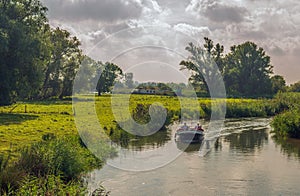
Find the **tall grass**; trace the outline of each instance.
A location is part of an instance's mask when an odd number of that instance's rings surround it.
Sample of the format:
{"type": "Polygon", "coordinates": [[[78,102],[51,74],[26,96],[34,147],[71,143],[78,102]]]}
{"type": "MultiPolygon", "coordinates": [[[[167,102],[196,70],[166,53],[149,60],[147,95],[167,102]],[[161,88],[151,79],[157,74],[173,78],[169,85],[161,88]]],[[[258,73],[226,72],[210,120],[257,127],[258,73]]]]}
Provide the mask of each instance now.
{"type": "Polygon", "coordinates": [[[300,138],[300,93],[281,93],[276,96],[276,97],[279,107],[282,112],[276,116],[274,118],[271,124],[274,129],[273,132],[274,132],[276,137],[285,138],[291,137],[292,138],[300,138]]]}
{"type": "MultiPolygon", "coordinates": [[[[72,136],[67,138],[65,137],[59,138],[45,137],[47,140],[36,143],[28,147],[22,148],[20,151],[20,156],[10,164],[7,164],[9,160],[4,158],[0,159],[1,163],[1,171],[0,178],[1,190],[3,194],[13,193],[17,195],[60,195],[64,194],[75,195],[82,194],[86,191],[86,186],[83,182],[81,177],[87,172],[93,169],[101,167],[106,159],[101,160],[93,155],[83,144],[78,136],[72,136]]],[[[113,154],[113,150],[102,153],[106,154],[106,158],[113,154]]]]}

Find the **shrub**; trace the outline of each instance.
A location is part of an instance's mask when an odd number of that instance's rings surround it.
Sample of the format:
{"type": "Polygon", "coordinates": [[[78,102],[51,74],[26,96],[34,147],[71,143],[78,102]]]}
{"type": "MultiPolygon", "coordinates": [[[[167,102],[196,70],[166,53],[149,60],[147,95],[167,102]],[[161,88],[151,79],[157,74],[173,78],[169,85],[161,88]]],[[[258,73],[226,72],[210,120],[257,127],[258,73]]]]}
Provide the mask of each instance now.
{"type": "Polygon", "coordinates": [[[64,183],[60,176],[52,175],[47,175],[43,178],[38,178],[34,176],[28,176],[21,182],[21,186],[20,187],[17,191],[13,192],[14,195],[21,195],[19,196],[28,195],[47,195],[51,196],[60,195],[85,195],[86,193],[86,188],[83,184],[78,181],[71,181],[67,183],[64,183]]]}
{"type": "Polygon", "coordinates": [[[24,169],[26,173],[39,177],[43,177],[49,174],[57,175],[61,174],[64,179],[69,180],[74,179],[78,179],[81,173],[91,169],[97,165],[100,167],[103,161],[99,159],[89,152],[89,150],[82,146],[79,140],[78,136],[72,136],[68,138],[61,138],[50,140],[42,141],[35,144],[27,148],[22,149],[20,158],[16,164],[16,167],[24,169]]]}
{"type": "Polygon", "coordinates": [[[274,129],[273,131],[276,135],[277,136],[285,138],[288,137],[296,138],[300,138],[300,110],[298,109],[292,109],[287,111],[286,111],[274,117],[274,118],[271,124],[274,129]]]}

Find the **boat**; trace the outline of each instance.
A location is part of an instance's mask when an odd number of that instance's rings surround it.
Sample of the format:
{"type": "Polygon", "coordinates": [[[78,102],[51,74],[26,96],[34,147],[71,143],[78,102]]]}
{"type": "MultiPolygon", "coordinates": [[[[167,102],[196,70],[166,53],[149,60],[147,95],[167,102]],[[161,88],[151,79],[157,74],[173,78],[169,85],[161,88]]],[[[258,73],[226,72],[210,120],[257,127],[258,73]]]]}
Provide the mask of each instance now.
{"type": "Polygon", "coordinates": [[[189,143],[201,143],[204,138],[204,132],[200,130],[192,129],[193,128],[183,129],[181,128],[177,130],[175,134],[175,140],[176,142],[189,143]]]}

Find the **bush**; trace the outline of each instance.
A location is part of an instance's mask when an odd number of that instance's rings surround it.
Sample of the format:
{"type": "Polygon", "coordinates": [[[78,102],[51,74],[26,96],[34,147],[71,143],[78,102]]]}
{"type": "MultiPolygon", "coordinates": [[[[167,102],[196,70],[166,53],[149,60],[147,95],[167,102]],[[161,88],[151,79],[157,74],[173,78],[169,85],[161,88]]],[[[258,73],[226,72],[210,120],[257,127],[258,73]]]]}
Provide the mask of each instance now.
{"type": "Polygon", "coordinates": [[[86,192],[86,187],[81,183],[77,181],[73,181],[66,183],[64,183],[59,175],[58,176],[52,175],[48,175],[43,178],[38,178],[34,176],[28,176],[21,182],[21,186],[20,187],[17,191],[13,192],[14,195],[21,195],[19,196],[28,195],[47,195],[51,196],[58,195],[85,195],[87,191],[86,192]]]}
{"type": "Polygon", "coordinates": [[[276,135],[277,136],[285,138],[289,137],[294,138],[300,138],[300,110],[298,109],[292,109],[275,116],[271,124],[274,129],[274,131],[273,131],[276,135]]]}
{"type": "Polygon", "coordinates": [[[73,136],[69,138],[61,138],[50,140],[42,141],[34,144],[30,147],[22,149],[20,158],[16,164],[16,167],[24,169],[26,173],[39,177],[43,177],[50,174],[61,175],[66,180],[76,179],[80,178],[80,174],[85,171],[87,171],[95,167],[100,167],[104,161],[99,159],[89,152],[89,150],[83,147],[78,136],[73,136]]]}
{"type": "Polygon", "coordinates": [[[3,193],[8,194],[12,192],[17,195],[66,195],[67,193],[70,195],[75,195],[82,194],[86,187],[81,180],[82,175],[93,169],[101,167],[104,161],[113,151],[111,150],[107,150],[108,147],[104,147],[103,159],[101,160],[93,155],[85,146],[79,137],[80,136],[73,136],[60,138],[50,137],[48,135],[42,138],[47,138],[46,140],[36,143],[29,147],[24,148],[20,150],[20,156],[15,161],[8,164],[9,160],[9,157],[6,158],[0,157],[0,166],[1,171],[0,178],[0,195],[3,193]]]}

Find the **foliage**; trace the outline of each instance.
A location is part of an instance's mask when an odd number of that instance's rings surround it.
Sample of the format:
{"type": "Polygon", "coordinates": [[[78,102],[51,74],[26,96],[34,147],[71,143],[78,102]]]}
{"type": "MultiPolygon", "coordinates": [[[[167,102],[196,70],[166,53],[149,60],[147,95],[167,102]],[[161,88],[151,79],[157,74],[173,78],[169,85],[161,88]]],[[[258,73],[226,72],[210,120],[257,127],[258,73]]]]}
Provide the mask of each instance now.
{"type": "Polygon", "coordinates": [[[65,180],[78,179],[80,178],[80,174],[85,171],[88,171],[92,168],[101,166],[103,160],[99,160],[92,154],[83,146],[81,144],[79,136],[72,137],[64,138],[38,142],[27,148],[22,149],[20,158],[16,164],[16,167],[23,168],[26,173],[39,177],[43,177],[48,174],[61,175],[65,180]]]}
{"type": "Polygon", "coordinates": [[[123,74],[121,68],[116,65],[112,63],[107,62],[102,66],[104,67],[103,72],[102,72],[98,81],[97,86],[96,88],[98,92],[98,96],[102,95],[100,94],[106,92],[111,92],[111,89],[114,84],[115,80],[123,74]]]}
{"type": "Polygon", "coordinates": [[[293,92],[300,92],[300,81],[297,82],[291,85],[290,86],[288,89],[288,91],[293,92]]]}
{"type": "Polygon", "coordinates": [[[57,28],[50,31],[49,35],[51,44],[50,46],[51,50],[51,59],[50,59],[45,72],[45,77],[41,94],[42,98],[47,98],[55,96],[63,97],[72,95],[73,82],[78,69],[81,62],[82,56],[80,48],[79,50],[80,42],[76,37],[72,37],[68,31],[57,28]]]}
{"type": "Polygon", "coordinates": [[[274,128],[273,132],[275,133],[276,137],[283,138],[291,137],[292,138],[300,138],[300,104],[300,94],[298,93],[279,93],[276,97],[279,105],[280,107],[283,112],[274,117],[273,121],[272,122],[272,127],[274,128]]]}
{"type": "Polygon", "coordinates": [[[213,41],[208,38],[204,38],[205,42],[203,48],[192,43],[189,43],[186,49],[191,55],[188,59],[181,62],[182,68],[180,69],[188,69],[193,74],[189,79],[197,91],[202,92],[202,96],[206,96],[204,92],[209,93],[208,84],[212,87],[209,88],[216,88],[223,78],[226,87],[227,93],[230,97],[262,97],[275,94],[279,91],[285,91],[285,81],[282,76],[277,75],[270,77],[273,72],[273,67],[270,62],[270,57],[265,52],[263,48],[259,47],[254,42],[246,42],[239,45],[234,45],[230,48],[230,52],[224,56],[224,47],[218,43],[219,44],[214,45],[213,41]]]}
{"type": "Polygon", "coordinates": [[[75,75],[81,60],[81,50],[79,49],[80,41],[75,37],[71,37],[69,32],[59,28],[51,29],[48,23],[46,16],[47,8],[43,6],[39,0],[4,0],[0,2],[0,66],[1,70],[0,77],[0,105],[8,105],[17,100],[44,98],[55,96],[63,97],[72,95],[72,88],[75,75]]]}
{"type": "Polygon", "coordinates": [[[126,73],[125,76],[125,85],[129,88],[133,88],[134,86],[133,77],[133,73],[126,73]]]}
{"type": "Polygon", "coordinates": [[[189,79],[191,83],[195,86],[199,86],[208,93],[210,84],[210,88],[216,88],[221,81],[222,77],[218,71],[223,70],[223,63],[222,56],[223,58],[224,47],[219,44],[215,45],[212,43],[214,42],[206,37],[203,39],[205,40],[204,49],[200,47],[196,46],[192,43],[189,43],[185,49],[191,53],[187,60],[181,61],[180,64],[183,67],[180,69],[187,69],[191,71],[193,75],[189,79]]]}
{"type": "Polygon", "coordinates": [[[85,55],[80,66],[80,68],[77,74],[76,79],[74,82],[74,93],[85,93],[94,92],[96,89],[96,85],[102,71],[103,71],[103,67],[101,62],[100,61],[96,61],[93,59],[85,55]]]}
{"type": "MultiPolygon", "coordinates": [[[[86,188],[81,179],[81,175],[95,168],[99,168],[104,163],[105,157],[101,160],[94,156],[83,144],[78,135],[66,138],[54,138],[39,142],[34,144],[29,147],[25,147],[21,149],[21,154],[17,157],[15,161],[8,165],[6,161],[1,161],[3,170],[0,176],[1,188],[0,190],[9,191],[16,191],[17,195],[20,195],[28,193],[34,194],[51,193],[51,195],[55,195],[59,193],[82,193],[86,188]]],[[[104,152],[107,158],[110,154],[110,152],[104,152]]]]}
{"type": "Polygon", "coordinates": [[[42,84],[43,78],[43,71],[48,57],[50,57],[47,46],[49,42],[44,32],[48,30],[49,26],[47,21],[46,14],[47,8],[43,6],[38,0],[4,0],[6,1],[0,1],[0,57],[1,55],[0,64],[0,105],[9,105],[17,99],[33,98],[36,97],[42,84]]]}
{"type": "Polygon", "coordinates": [[[274,127],[274,132],[275,132],[277,136],[285,138],[287,137],[296,138],[300,138],[300,110],[298,109],[291,109],[279,115],[275,116],[272,122],[272,126],[274,127]]]}
{"type": "Polygon", "coordinates": [[[224,78],[226,89],[228,94],[237,94],[241,96],[264,96],[272,93],[272,86],[270,76],[273,67],[270,63],[270,58],[265,52],[263,48],[259,47],[253,42],[246,42],[240,45],[235,45],[231,47],[230,53],[226,55],[226,62],[224,74],[224,78]]]}
{"type": "Polygon", "coordinates": [[[285,92],[286,90],[286,83],[283,77],[279,75],[274,75],[276,76],[271,77],[272,88],[272,92],[275,94],[279,92],[285,92]]]}
{"type": "Polygon", "coordinates": [[[57,175],[48,175],[43,178],[38,178],[34,176],[28,176],[24,178],[25,179],[21,181],[19,189],[13,192],[14,195],[21,195],[19,196],[26,195],[85,195],[87,191],[86,192],[86,187],[81,183],[77,181],[71,181],[67,183],[66,183],[62,180],[60,175],[56,176],[57,175]]]}

